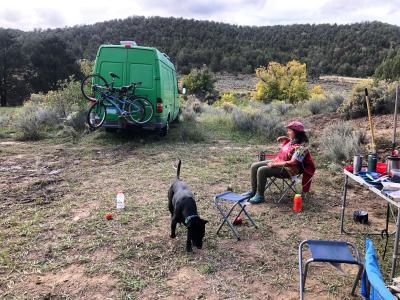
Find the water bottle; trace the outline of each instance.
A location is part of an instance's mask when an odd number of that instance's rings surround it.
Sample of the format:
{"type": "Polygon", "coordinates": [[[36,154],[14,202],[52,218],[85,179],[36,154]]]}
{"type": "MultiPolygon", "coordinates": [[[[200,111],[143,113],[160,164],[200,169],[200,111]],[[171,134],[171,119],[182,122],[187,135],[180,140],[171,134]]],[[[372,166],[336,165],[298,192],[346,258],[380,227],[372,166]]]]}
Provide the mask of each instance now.
{"type": "Polygon", "coordinates": [[[125,208],[125,204],[124,202],[125,198],[123,193],[122,192],[118,192],[117,194],[116,201],[117,203],[116,208],[119,209],[123,209],[125,208]]]}
{"type": "Polygon", "coordinates": [[[293,211],[294,211],[298,213],[302,210],[302,198],[301,194],[295,194],[293,201],[293,211]]]}

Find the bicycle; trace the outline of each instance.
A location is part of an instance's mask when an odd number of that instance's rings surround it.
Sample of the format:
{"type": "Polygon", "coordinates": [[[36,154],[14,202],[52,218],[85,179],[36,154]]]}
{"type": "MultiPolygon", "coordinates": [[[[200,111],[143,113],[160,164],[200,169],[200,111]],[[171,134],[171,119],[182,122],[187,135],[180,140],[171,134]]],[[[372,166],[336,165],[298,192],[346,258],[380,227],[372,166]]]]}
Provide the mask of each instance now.
{"type": "Polygon", "coordinates": [[[84,97],[93,103],[88,112],[87,117],[88,126],[94,129],[99,128],[105,121],[107,114],[107,110],[106,106],[111,106],[115,108],[120,118],[124,118],[129,124],[145,124],[153,117],[154,111],[153,106],[147,98],[135,95],[135,89],[143,83],[139,82],[134,82],[127,86],[123,86],[119,88],[114,88],[115,78],[119,78],[119,76],[112,72],[109,73],[112,78],[111,84],[108,83],[105,78],[98,74],[93,74],[86,77],[82,80],[81,87],[81,91],[84,97]],[[131,94],[128,93],[132,90],[131,94]]]}

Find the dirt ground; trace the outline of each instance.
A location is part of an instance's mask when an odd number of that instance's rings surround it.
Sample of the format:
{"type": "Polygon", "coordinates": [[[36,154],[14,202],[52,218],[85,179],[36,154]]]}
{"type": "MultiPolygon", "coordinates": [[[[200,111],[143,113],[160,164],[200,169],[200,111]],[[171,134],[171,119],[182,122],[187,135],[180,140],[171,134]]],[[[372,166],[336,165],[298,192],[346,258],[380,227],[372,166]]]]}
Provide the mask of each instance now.
{"type": "MultiPolygon", "coordinates": [[[[275,205],[270,197],[265,204],[247,207],[259,228],[255,230],[247,220],[237,228],[243,240],[238,242],[226,227],[216,236],[221,217],[213,204],[213,196],[230,188],[237,192],[249,190],[249,168],[259,150],[277,151],[277,144],[255,145],[245,140],[219,137],[202,142],[186,143],[159,139],[155,137],[122,136],[99,131],[74,143],[64,139],[49,139],[36,142],[21,142],[0,136],[0,298],[9,299],[299,299],[298,245],[304,239],[335,239],[355,242],[363,253],[365,233],[383,229],[386,211],[385,203],[354,184],[349,187],[346,229],[360,231],[356,236],[340,235],[340,212],[343,177],[340,171],[330,171],[321,161],[312,184],[312,191],[303,204],[303,212],[293,213],[291,198],[275,205]],[[169,239],[170,217],[167,207],[167,191],[175,176],[174,165],[179,157],[182,161],[181,176],[190,186],[195,195],[200,215],[208,221],[203,250],[194,249],[194,253],[185,253],[186,229],[182,226],[178,227],[176,239],[169,239]],[[351,214],[356,209],[368,210],[370,226],[356,225],[351,220],[351,214]],[[117,212],[115,198],[118,191],[125,192],[126,209],[117,212]],[[105,214],[111,212],[113,220],[106,220],[105,214]]],[[[344,276],[328,265],[316,264],[311,267],[306,286],[306,299],[359,299],[349,295],[357,269],[344,266],[344,276]]],[[[239,75],[225,75],[217,77],[216,88],[221,91],[249,92],[254,88],[256,80],[253,76],[239,75]]],[[[318,133],[327,125],[339,122],[339,116],[333,113],[307,117],[304,121],[312,133],[311,150],[314,155],[318,154],[318,133]]],[[[379,116],[375,120],[381,158],[389,151],[392,126],[392,116],[379,116]]],[[[325,77],[319,82],[326,91],[349,93],[354,82],[325,77]]],[[[381,262],[383,273],[388,279],[393,240],[390,240],[386,260],[381,262]]],[[[379,255],[384,250],[385,241],[374,235],[373,239],[379,255]]],[[[367,131],[369,123],[364,118],[352,121],[356,126],[367,131]]]]}
{"type": "MultiPolygon", "coordinates": [[[[365,235],[347,236],[339,233],[341,193],[343,178],[342,173],[319,168],[312,186],[312,190],[301,213],[293,213],[290,198],[276,205],[269,198],[265,204],[247,207],[259,228],[255,229],[247,221],[237,227],[243,240],[237,242],[226,228],[217,236],[216,231],[221,221],[220,216],[213,205],[213,196],[224,191],[230,186],[234,191],[243,192],[249,190],[249,167],[259,149],[276,150],[277,145],[249,145],[245,141],[217,140],[199,143],[173,143],[156,139],[116,137],[104,132],[95,132],[83,141],[72,143],[61,140],[45,140],[37,142],[17,142],[10,139],[0,139],[0,297],[7,299],[266,299],[298,299],[298,244],[305,239],[335,239],[353,241],[363,250],[365,235]],[[173,165],[179,157],[183,161],[181,176],[190,186],[195,195],[200,215],[208,221],[203,249],[185,253],[185,227],[178,227],[176,239],[169,239],[170,217],[167,207],[167,191],[176,174],[173,165]],[[116,211],[115,196],[118,191],[123,191],[126,199],[126,209],[116,211]],[[114,218],[108,221],[103,216],[110,211],[114,218]]],[[[385,203],[353,184],[349,192],[346,228],[364,232],[384,229],[385,203]],[[369,211],[371,224],[367,227],[351,222],[351,211],[360,208],[369,211]]],[[[344,267],[348,275],[343,276],[327,265],[317,264],[312,267],[307,280],[306,299],[351,299],[349,291],[357,269],[344,267]]],[[[311,116],[306,121],[316,133],[322,127],[339,120],[335,114],[311,116]]],[[[377,130],[383,145],[388,144],[391,118],[385,115],[377,123],[377,130]]],[[[388,277],[392,245],[391,240],[386,260],[382,264],[383,273],[388,277]]],[[[374,241],[379,253],[383,250],[384,240],[375,237],[374,241]]],[[[361,127],[367,127],[365,119],[354,121],[361,127]]]]}

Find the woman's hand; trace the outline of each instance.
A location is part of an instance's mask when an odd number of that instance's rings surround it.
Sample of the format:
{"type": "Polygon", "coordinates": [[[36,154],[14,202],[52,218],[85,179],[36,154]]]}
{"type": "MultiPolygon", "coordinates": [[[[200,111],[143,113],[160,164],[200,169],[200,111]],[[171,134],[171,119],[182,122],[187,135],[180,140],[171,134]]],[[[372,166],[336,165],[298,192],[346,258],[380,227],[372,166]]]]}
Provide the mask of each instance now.
{"type": "Polygon", "coordinates": [[[283,142],[288,140],[290,139],[286,136],[280,136],[277,138],[277,142],[283,142]]]}

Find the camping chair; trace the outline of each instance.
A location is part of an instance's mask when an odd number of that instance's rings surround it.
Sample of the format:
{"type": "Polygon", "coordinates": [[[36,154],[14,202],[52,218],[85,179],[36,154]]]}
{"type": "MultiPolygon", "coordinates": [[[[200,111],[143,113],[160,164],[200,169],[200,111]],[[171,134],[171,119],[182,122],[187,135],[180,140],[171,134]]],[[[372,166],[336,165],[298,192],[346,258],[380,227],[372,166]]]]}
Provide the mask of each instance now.
{"type": "Polygon", "coordinates": [[[249,220],[252,225],[256,228],[258,228],[246,210],[247,201],[250,197],[249,195],[245,196],[237,194],[233,192],[228,191],[218,195],[214,196],[214,203],[216,207],[222,216],[223,220],[217,231],[217,235],[219,233],[225,223],[226,223],[234,234],[238,241],[241,239],[237,231],[233,225],[242,213],[243,212],[249,220]],[[222,204],[222,201],[226,201],[233,204],[233,205],[228,212],[224,211],[222,204]],[[237,206],[239,208],[239,212],[232,223],[229,219],[230,216],[237,206]]]}
{"type": "MultiPolygon", "coordinates": [[[[297,184],[301,182],[302,188],[300,193],[305,193],[309,191],[311,183],[311,180],[314,174],[315,170],[315,166],[312,158],[309,151],[302,165],[299,174],[290,177],[278,176],[274,177],[270,177],[266,185],[265,189],[265,193],[270,193],[273,201],[276,203],[280,203],[284,197],[289,196],[289,193],[295,194],[298,193],[296,189],[297,184]],[[279,180],[281,182],[279,185],[279,180]],[[277,194],[277,196],[274,195],[277,194]]],[[[264,155],[268,159],[275,159],[280,153],[273,153],[275,154],[264,155]]]]}
{"type": "Polygon", "coordinates": [[[351,295],[355,295],[355,290],[363,272],[363,263],[359,253],[355,245],[348,242],[320,240],[305,240],[299,244],[299,261],[300,283],[300,299],[304,300],[304,292],[309,263],[314,262],[325,262],[330,263],[334,266],[341,263],[358,265],[359,270],[358,271],[357,276],[352,289],[351,295]],[[312,256],[305,262],[304,273],[303,270],[303,248],[306,244],[312,256]]]}
{"type": "Polygon", "coordinates": [[[301,180],[302,173],[298,174],[299,175],[289,177],[289,178],[281,176],[274,177],[270,177],[266,184],[265,191],[266,194],[271,194],[271,197],[274,203],[280,203],[284,198],[289,196],[289,194],[297,194],[296,186],[301,180]]]}
{"type": "Polygon", "coordinates": [[[380,299],[387,300],[398,299],[392,295],[386,287],[381,274],[379,266],[378,261],[372,241],[370,239],[366,239],[365,270],[363,274],[362,281],[361,293],[365,300],[376,300],[380,299]]]}

